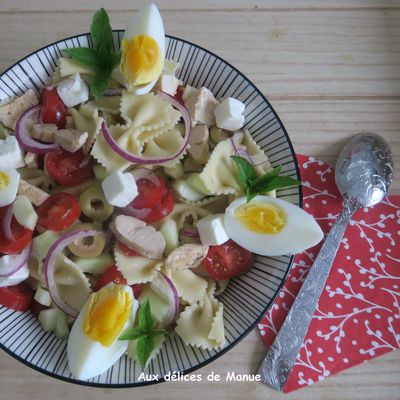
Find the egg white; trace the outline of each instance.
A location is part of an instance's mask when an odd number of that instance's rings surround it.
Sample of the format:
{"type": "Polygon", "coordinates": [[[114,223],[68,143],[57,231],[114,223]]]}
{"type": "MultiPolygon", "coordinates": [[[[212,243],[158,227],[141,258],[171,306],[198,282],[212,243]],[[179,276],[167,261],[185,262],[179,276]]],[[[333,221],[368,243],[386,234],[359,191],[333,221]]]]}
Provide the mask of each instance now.
{"type": "Polygon", "coordinates": [[[6,187],[0,190],[0,207],[4,207],[10,205],[15,199],[17,195],[20,178],[20,174],[14,169],[0,169],[0,173],[1,172],[8,176],[10,182],[6,187]]]}
{"type": "MultiPolygon", "coordinates": [[[[77,378],[81,380],[87,380],[104,372],[117,362],[122,355],[127,351],[129,341],[121,341],[117,338],[109,347],[105,347],[100,343],[91,339],[84,334],[82,327],[84,319],[89,304],[88,300],[82,309],[71,330],[68,340],[67,351],[68,365],[71,373],[77,378]]],[[[128,319],[123,329],[124,330],[129,326],[133,324],[138,307],[138,302],[134,298],[132,290],[130,286],[124,285],[124,290],[131,296],[132,302],[132,310],[131,315],[128,319]]]]}
{"type": "Polygon", "coordinates": [[[320,242],[324,236],[322,230],[312,216],[300,208],[289,202],[276,198],[265,196],[256,196],[252,202],[265,202],[280,207],[286,215],[286,224],[280,232],[275,234],[263,234],[254,232],[245,227],[235,216],[235,210],[241,205],[246,203],[247,199],[244,197],[237,199],[231,203],[225,212],[224,221],[225,228],[229,237],[241,246],[256,254],[267,256],[276,256],[300,253],[320,242]]]}
{"type": "MultiPolygon", "coordinates": [[[[163,61],[165,57],[165,35],[163,23],[160,13],[157,7],[153,2],[151,4],[142,8],[133,16],[124,33],[123,39],[130,39],[137,35],[147,35],[156,41],[161,50],[163,61]]],[[[155,85],[158,79],[144,85],[128,87],[128,89],[135,94],[140,95],[148,93],[155,85]]]]}

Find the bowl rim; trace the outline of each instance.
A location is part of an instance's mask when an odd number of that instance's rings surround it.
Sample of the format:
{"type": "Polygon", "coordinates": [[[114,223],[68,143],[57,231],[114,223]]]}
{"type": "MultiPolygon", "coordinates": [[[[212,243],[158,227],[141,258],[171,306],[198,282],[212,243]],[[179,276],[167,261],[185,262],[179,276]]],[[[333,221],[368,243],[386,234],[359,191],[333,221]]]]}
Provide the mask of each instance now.
{"type": "MultiPolygon", "coordinates": [[[[155,381],[147,381],[131,383],[113,384],[88,382],[63,376],[46,370],[32,363],[17,355],[0,343],[0,349],[4,351],[16,360],[33,369],[41,373],[56,379],[77,385],[102,388],[129,388],[154,385],[166,381],[163,377],[155,381]]],[[[296,174],[298,179],[301,179],[298,162],[294,148],[286,129],[279,116],[266,97],[248,77],[234,66],[213,52],[197,44],[172,35],[165,35],[167,38],[179,41],[195,47],[210,54],[233,69],[236,72],[251,86],[268,106],[279,124],[286,138],[289,148],[294,160],[296,174]]],[[[254,329],[264,316],[274,302],[281,290],[287,278],[293,263],[294,255],[291,255],[288,265],[281,282],[278,287],[274,295],[264,309],[261,314],[237,339],[214,355],[193,367],[179,372],[184,375],[189,374],[216,360],[241,342],[254,329]]],[[[58,50],[57,44],[80,37],[86,37],[91,35],[87,32],[66,37],[46,45],[30,53],[17,61],[1,73],[0,78],[2,76],[33,55],[50,47],[55,45],[58,50]]],[[[303,208],[303,193],[302,184],[299,187],[299,207],[303,208]]],[[[125,31],[122,29],[113,29],[113,32],[119,33],[125,31]]]]}

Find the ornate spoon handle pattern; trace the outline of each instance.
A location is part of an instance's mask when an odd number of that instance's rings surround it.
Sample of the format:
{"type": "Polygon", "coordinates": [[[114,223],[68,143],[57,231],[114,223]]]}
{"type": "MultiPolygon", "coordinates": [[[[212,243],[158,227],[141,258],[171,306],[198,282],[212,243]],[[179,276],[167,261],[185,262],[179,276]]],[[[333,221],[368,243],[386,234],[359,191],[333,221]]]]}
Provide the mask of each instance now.
{"type": "Polygon", "coordinates": [[[352,216],[360,206],[357,202],[349,200],[345,200],[344,209],[338,217],[318,255],[279,332],[260,367],[259,372],[262,382],[278,390],[282,390],[287,380],[295,362],[314,313],[317,307],[320,296],[329,274],[334,259],[346,228],[352,216]]]}

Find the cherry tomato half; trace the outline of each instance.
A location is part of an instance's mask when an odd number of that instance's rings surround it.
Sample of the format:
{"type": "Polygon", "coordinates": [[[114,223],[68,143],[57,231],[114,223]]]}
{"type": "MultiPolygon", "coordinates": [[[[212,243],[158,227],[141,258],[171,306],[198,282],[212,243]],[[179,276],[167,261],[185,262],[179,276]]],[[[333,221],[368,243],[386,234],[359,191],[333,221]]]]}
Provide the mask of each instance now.
{"type": "Polygon", "coordinates": [[[142,220],[148,223],[158,222],[171,213],[171,212],[174,208],[174,203],[170,190],[166,190],[165,194],[161,201],[154,207],[153,207],[151,211],[146,217],[142,218],[142,220]]]}
{"type": "MultiPolygon", "coordinates": [[[[3,232],[1,228],[0,229],[0,253],[7,254],[16,254],[21,252],[30,242],[32,238],[32,231],[28,229],[21,226],[14,217],[12,217],[11,224],[11,231],[14,237],[14,240],[9,240],[5,237],[3,232]]],[[[2,223],[7,207],[2,207],[0,210],[0,227],[2,226],[2,223]]]]}
{"type": "Polygon", "coordinates": [[[41,101],[41,115],[43,123],[53,123],[57,125],[58,129],[64,129],[66,126],[66,110],[65,106],[63,102],[58,94],[56,89],[49,89],[45,88],[42,92],[41,101]]]}
{"type": "Polygon", "coordinates": [[[141,178],[136,181],[138,192],[138,194],[135,198],[131,203],[132,206],[137,209],[150,208],[154,207],[161,201],[164,196],[165,192],[165,183],[163,178],[157,176],[160,184],[156,185],[150,180],[145,178],[141,178]]]}
{"type": "MultiPolygon", "coordinates": [[[[114,265],[107,268],[100,277],[97,282],[95,286],[95,291],[99,290],[103,287],[110,283],[126,285],[127,284],[126,280],[118,269],[115,265],[114,265]]],[[[136,299],[141,293],[143,289],[143,284],[135,284],[131,286],[134,296],[136,299]]]]}
{"type": "Polygon", "coordinates": [[[136,256],[140,256],[140,254],[134,250],[130,248],[124,244],[120,242],[118,242],[118,246],[121,251],[122,251],[124,255],[129,257],[129,256],[133,257],[136,256]]]}
{"type": "Polygon", "coordinates": [[[78,185],[83,183],[91,177],[92,173],[92,169],[89,156],[85,154],[81,150],[71,153],[63,149],[59,149],[47,154],[45,158],[45,166],[48,173],[55,181],[61,185],[70,186],[78,185]]]}
{"type": "Polygon", "coordinates": [[[227,242],[217,246],[210,246],[206,257],[204,260],[204,267],[210,276],[218,280],[228,279],[240,275],[248,269],[252,261],[252,253],[238,245],[237,243],[232,240],[228,240],[227,242]]]}
{"type": "Polygon", "coordinates": [[[8,308],[13,309],[17,311],[25,311],[29,309],[33,298],[33,291],[27,283],[23,282],[17,285],[6,287],[0,287],[0,304],[8,308]]]}
{"type": "Polygon", "coordinates": [[[62,230],[73,224],[79,217],[81,212],[78,200],[72,195],[68,193],[60,192],[49,196],[36,210],[38,217],[38,224],[42,227],[56,231],[62,230]]]}

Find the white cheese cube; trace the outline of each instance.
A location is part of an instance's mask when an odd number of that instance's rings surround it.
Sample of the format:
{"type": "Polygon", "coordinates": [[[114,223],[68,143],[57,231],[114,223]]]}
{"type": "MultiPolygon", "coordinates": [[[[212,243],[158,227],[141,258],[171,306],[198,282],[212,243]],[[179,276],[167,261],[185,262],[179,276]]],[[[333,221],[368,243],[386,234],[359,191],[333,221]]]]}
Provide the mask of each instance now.
{"type": "Polygon", "coordinates": [[[14,169],[22,167],[25,165],[24,158],[24,154],[15,136],[9,136],[4,140],[0,140],[0,167],[10,169],[14,169]]]}
{"type": "Polygon", "coordinates": [[[137,186],[134,178],[132,174],[128,173],[124,173],[120,171],[115,171],[110,175],[102,181],[102,186],[104,193],[105,197],[109,204],[119,207],[124,207],[128,205],[138,194],[137,186]]]}
{"type": "Polygon", "coordinates": [[[81,78],[79,74],[74,74],[71,78],[64,80],[59,83],[57,87],[57,91],[64,104],[68,107],[73,107],[81,103],[86,102],[89,98],[89,89],[87,85],[81,78]]]}
{"type": "MultiPolygon", "coordinates": [[[[14,274],[7,277],[0,277],[0,287],[14,286],[26,280],[29,276],[29,270],[27,265],[25,264],[21,269],[14,273],[14,274]]],[[[4,256],[0,258],[0,269],[4,268],[10,261],[11,256],[12,257],[16,257],[17,256],[8,255],[4,255],[4,256]]]]}
{"type": "Polygon", "coordinates": [[[238,100],[230,97],[226,99],[217,106],[214,111],[217,127],[231,131],[235,131],[240,129],[243,127],[245,118],[243,114],[245,110],[245,105],[238,100]]]}
{"type": "Polygon", "coordinates": [[[207,216],[201,219],[197,223],[197,228],[199,233],[200,239],[202,244],[206,246],[215,245],[219,245],[225,243],[229,238],[225,230],[223,220],[224,214],[216,214],[207,216]]]}
{"type": "Polygon", "coordinates": [[[165,74],[163,73],[159,78],[159,79],[156,86],[157,89],[162,91],[172,96],[176,94],[178,86],[179,86],[179,81],[174,75],[170,74],[165,74]]]}

